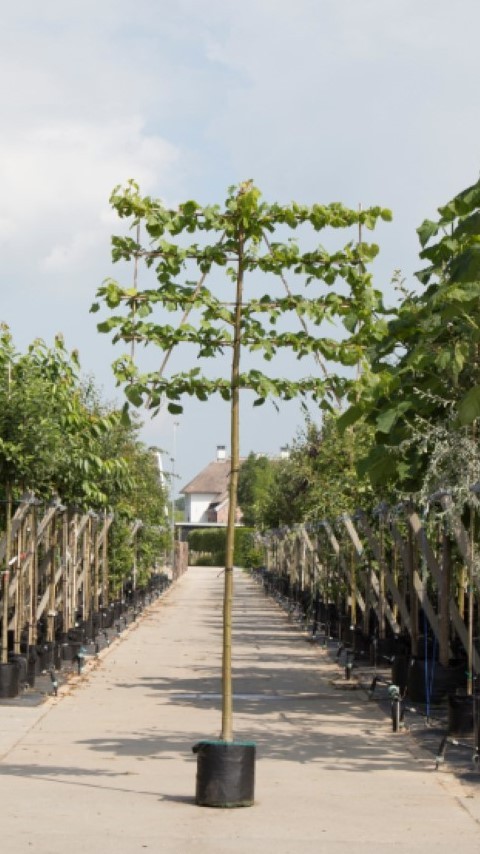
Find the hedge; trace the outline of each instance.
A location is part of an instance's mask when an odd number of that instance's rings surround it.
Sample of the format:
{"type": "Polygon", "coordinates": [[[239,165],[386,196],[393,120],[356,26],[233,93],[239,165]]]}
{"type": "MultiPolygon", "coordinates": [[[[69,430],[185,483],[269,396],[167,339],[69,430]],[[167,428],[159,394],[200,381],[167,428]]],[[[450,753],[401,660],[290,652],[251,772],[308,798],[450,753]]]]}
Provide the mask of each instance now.
{"type": "MultiPolygon", "coordinates": [[[[188,535],[189,552],[198,553],[195,561],[196,565],[219,566],[224,566],[226,561],[226,528],[215,528],[213,529],[199,529],[191,531],[188,535]]],[[[238,527],[235,532],[234,565],[242,567],[253,567],[262,564],[262,554],[254,548],[253,538],[254,528],[238,527]]]]}

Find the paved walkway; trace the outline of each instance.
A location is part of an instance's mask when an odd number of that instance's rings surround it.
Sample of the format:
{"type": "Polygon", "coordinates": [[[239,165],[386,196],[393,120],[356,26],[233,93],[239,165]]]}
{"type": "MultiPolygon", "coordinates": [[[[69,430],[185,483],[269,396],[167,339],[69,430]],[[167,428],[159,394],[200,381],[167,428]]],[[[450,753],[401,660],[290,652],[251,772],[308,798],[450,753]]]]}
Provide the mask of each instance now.
{"type": "Polygon", "coordinates": [[[0,849],[3,854],[81,854],[135,854],[149,849],[168,854],[245,854],[260,850],[264,854],[314,854],[345,852],[422,852],[476,854],[480,849],[480,783],[464,784],[444,770],[435,773],[431,756],[422,755],[408,734],[392,735],[390,722],[363,692],[335,690],[331,682],[339,671],[326,652],[308,644],[273,602],[267,600],[246,574],[236,572],[235,641],[235,737],[254,739],[258,744],[256,805],[248,809],[221,810],[194,806],[196,760],[190,749],[198,739],[218,736],[220,724],[219,679],[223,574],[215,569],[194,568],[190,571],[85,675],[69,686],[64,695],[36,708],[0,707],[0,849]]]}

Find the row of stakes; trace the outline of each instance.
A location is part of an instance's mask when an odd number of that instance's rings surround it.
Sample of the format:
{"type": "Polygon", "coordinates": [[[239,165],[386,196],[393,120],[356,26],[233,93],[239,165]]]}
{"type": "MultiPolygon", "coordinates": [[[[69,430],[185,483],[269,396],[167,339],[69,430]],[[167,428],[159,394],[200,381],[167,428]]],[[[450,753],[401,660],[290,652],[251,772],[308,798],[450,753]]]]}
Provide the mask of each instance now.
{"type": "MultiPolygon", "coordinates": [[[[147,591],[140,591],[131,604],[124,600],[118,603],[122,609],[125,609],[114,623],[111,631],[102,628],[90,641],[86,640],[87,646],[81,645],[73,660],[77,667],[77,673],[81,676],[86,661],[89,655],[88,645],[94,645],[94,656],[97,657],[102,648],[109,647],[112,639],[121,635],[127,628],[130,623],[135,622],[140,613],[167,589],[169,583],[167,579],[164,583],[147,591]]],[[[54,694],[58,694],[58,683],[55,670],[51,670],[50,675],[54,694]]]]}
{"type": "MultiPolygon", "coordinates": [[[[429,726],[445,729],[435,756],[436,769],[445,762],[447,746],[452,745],[470,753],[474,768],[478,770],[480,751],[480,693],[475,692],[469,699],[469,717],[473,706],[473,719],[471,729],[463,717],[460,724],[451,719],[449,698],[448,723],[439,714],[439,709],[433,715],[430,709],[425,710],[407,702],[406,690],[389,679],[380,671],[393,664],[394,656],[382,654],[376,636],[370,639],[369,663],[373,668],[373,677],[367,690],[369,698],[373,699],[377,686],[382,685],[386,688],[386,698],[389,704],[392,724],[392,730],[395,734],[405,728],[405,714],[408,710],[415,720],[421,718],[429,726]],[[455,729],[459,726],[464,727],[459,736],[455,729]],[[473,741],[469,735],[470,731],[473,736],[473,741]]],[[[336,659],[344,668],[345,681],[351,680],[357,658],[361,659],[365,652],[353,649],[341,640],[341,621],[332,608],[332,613],[327,612],[330,619],[320,622],[312,597],[303,595],[297,589],[292,589],[287,580],[262,568],[251,571],[253,578],[263,589],[265,594],[273,598],[286,613],[291,621],[308,634],[310,641],[319,642],[326,648],[336,648],[336,659]]],[[[455,697],[457,707],[464,697],[455,697]]],[[[351,634],[355,630],[350,626],[351,634]]]]}
{"type": "Polygon", "coordinates": [[[112,641],[123,633],[129,624],[135,622],[142,610],[163,594],[171,582],[164,573],[153,576],[147,587],[134,592],[128,591],[121,600],[114,602],[87,621],[77,620],[75,627],[65,634],[55,644],[40,643],[30,651],[20,655],[10,655],[9,660],[17,665],[18,670],[17,689],[0,691],[0,699],[10,699],[18,696],[28,698],[34,695],[50,694],[56,697],[64,674],[66,678],[75,670],[80,675],[83,671],[88,658],[98,656],[101,650],[109,646],[112,641]],[[29,659],[29,654],[33,651],[33,658],[29,659]]]}

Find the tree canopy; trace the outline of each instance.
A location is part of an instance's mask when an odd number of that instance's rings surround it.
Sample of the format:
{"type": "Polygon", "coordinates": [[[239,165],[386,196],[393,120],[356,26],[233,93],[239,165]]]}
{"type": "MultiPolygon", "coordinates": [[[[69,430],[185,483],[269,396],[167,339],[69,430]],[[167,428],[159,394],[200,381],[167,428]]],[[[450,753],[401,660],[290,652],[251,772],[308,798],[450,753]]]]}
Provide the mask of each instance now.
{"type": "Polygon", "coordinates": [[[158,369],[143,374],[129,354],[115,361],[114,371],[130,403],[156,409],[164,399],[172,413],[180,413],[182,396],[189,395],[204,400],[217,393],[228,402],[232,394],[230,378],[202,370],[203,359],[217,358],[234,345],[235,308],[232,294],[217,285],[218,272],[224,273],[228,281],[234,281],[238,270],[238,238],[241,233],[242,245],[241,263],[243,274],[263,273],[267,284],[259,283],[257,293],[241,301],[241,342],[243,351],[259,355],[254,367],[239,373],[237,386],[255,392],[254,405],[261,405],[269,395],[287,400],[299,395],[311,395],[323,407],[330,407],[350,385],[345,376],[326,370],[294,380],[265,373],[259,366],[282,350],[290,351],[298,359],[310,354],[318,358],[325,369],[325,361],[351,366],[361,361],[381,295],[373,289],[367,265],[378,253],[378,246],[353,239],[331,253],[318,243],[306,252],[288,234],[303,228],[310,232],[346,230],[359,225],[372,229],[379,218],[390,220],[390,211],[377,207],[355,212],[337,203],[329,205],[269,204],[261,199],[260,191],[249,181],[229,189],[223,207],[188,201],[171,210],[158,200],[142,195],[134,182],[115,190],[110,200],[119,217],[129,219],[131,227],[148,235],[148,247],[130,236],[113,236],[113,260],[142,261],[153,271],[157,286],[140,288],[122,285],[109,279],[99,289],[92,311],[99,311],[102,302],[112,313],[97,326],[101,332],[113,333],[113,340],[155,345],[165,355],[158,369]],[[165,369],[171,352],[180,345],[191,345],[195,366],[168,376],[165,369]],[[326,324],[334,322],[338,327],[335,338],[324,335],[326,324]],[[301,287],[293,293],[286,280],[287,275],[301,281],[301,287]],[[160,310],[176,314],[171,324],[160,310]],[[191,312],[196,322],[188,322],[191,312]]]}
{"type": "MultiPolygon", "coordinates": [[[[374,443],[359,467],[360,474],[368,473],[374,485],[386,484],[406,492],[419,491],[426,477],[433,484],[430,465],[434,458],[438,461],[442,443],[452,450],[458,445],[457,462],[465,457],[465,441],[475,437],[475,423],[480,414],[480,367],[479,358],[480,328],[478,320],[480,289],[480,181],[440,208],[438,220],[425,220],[418,230],[421,247],[420,259],[428,264],[416,274],[423,289],[414,292],[401,288],[402,301],[377,322],[370,348],[371,372],[358,394],[357,399],[340,419],[340,427],[363,419],[374,429],[374,443]]],[[[439,473],[438,481],[446,478],[446,469],[439,473]]]]}
{"type": "Polygon", "coordinates": [[[92,379],[82,377],[78,354],[68,352],[60,335],[51,348],[40,339],[33,342],[24,353],[18,352],[8,328],[3,325],[0,334],[0,507],[5,526],[11,506],[28,490],[45,502],[58,495],[64,504],[81,508],[113,512],[116,519],[111,531],[115,558],[114,571],[121,578],[131,571],[133,549],[130,532],[133,520],[141,516],[143,523],[138,545],[140,567],[150,567],[165,549],[169,538],[165,522],[166,490],[160,479],[155,453],[145,447],[138,437],[139,425],[134,418],[128,425],[122,423],[120,408],[103,401],[92,379]],[[120,541],[126,541],[123,551],[119,546],[120,541]]]}

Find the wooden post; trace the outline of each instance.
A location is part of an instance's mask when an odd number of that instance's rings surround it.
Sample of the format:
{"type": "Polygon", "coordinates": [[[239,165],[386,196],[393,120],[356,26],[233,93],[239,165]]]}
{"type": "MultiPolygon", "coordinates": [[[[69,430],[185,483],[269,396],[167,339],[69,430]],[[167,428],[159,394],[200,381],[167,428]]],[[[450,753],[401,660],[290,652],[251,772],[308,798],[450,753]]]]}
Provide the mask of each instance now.
{"type": "Polygon", "coordinates": [[[56,553],[57,535],[56,514],[54,514],[50,525],[49,540],[49,592],[48,603],[47,626],[47,642],[51,643],[54,639],[54,625],[56,609],[56,553]]]}
{"type": "MultiPolygon", "coordinates": [[[[370,597],[374,595],[377,603],[375,609],[380,624],[381,613],[395,633],[400,632],[400,628],[385,596],[383,600],[383,609],[380,608],[380,582],[372,566],[368,563],[366,589],[370,597]]],[[[364,512],[358,511],[358,519],[367,537],[371,549],[378,563],[382,562],[378,541],[374,535],[364,512]]],[[[364,549],[351,518],[345,514],[342,519],[355,549],[358,560],[363,562],[365,558],[364,549]]],[[[393,583],[393,579],[388,569],[384,566],[387,582],[393,599],[399,603],[401,614],[407,625],[409,620],[408,613],[400,599],[398,591],[393,583]]],[[[370,613],[357,589],[357,601],[364,614],[370,613]]]]}
{"type": "Polygon", "coordinates": [[[108,550],[108,534],[112,521],[112,516],[105,514],[104,515],[104,522],[102,532],[102,572],[101,576],[102,598],[102,607],[104,608],[108,606],[109,600],[109,573],[108,550]]]}
{"type": "Polygon", "coordinates": [[[62,584],[62,627],[64,633],[71,627],[71,557],[69,547],[69,514],[65,511],[62,516],[61,553],[61,559],[63,567],[62,584]]]}
{"type": "Polygon", "coordinates": [[[11,552],[11,523],[12,499],[11,484],[7,481],[5,489],[6,497],[6,523],[5,546],[5,563],[3,581],[3,604],[2,627],[2,640],[1,663],[8,663],[8,627],[9,605],[9,575],[11,552]]]}
{"type": "Polygon", "coordinates": [[[99,550],[100,546],[99,527],[98,520],[96,520],[93,529],[93,612],[98,614],[99,608],[99,550]]]}
{"type": "Polygon", "coordinates": [[[91,519],[89,517],[82,534],[82,572],[83,576],[82,597],[82,617],[84,621],[88,618],[90,607],[90,590],[91,586],[90,582],[91,568],[90,542],[91,532],[91,519]]]}
{"type": "Polygon", "coordinates": [[[408,533],[409,572],[409,583],[411,599],[410,598],[411,616],[411,649],[414,656],[418,656],[419,632],[419,615],[418,598],[414,595],[415,587],[415,574],[418,574],[419,556],[418,544],[414,538],[411,526],[408,526],[408,533]]]}
{"type": "Polygon", "coordinates": [[[350,587],[350,622],[353,627],[356,627],[357,617],[357,594],[356,571],[356,563],[352,544],[349,549],[350,587]]]}
{"type": "Polygon", "coordinates": [[[38,512],[37,503],[32,504],[31,515],[31,538],[33,553],[32,557],[31,570],[30,604],[29,627],[29,636],[28,640],[29,646],[34,646],[37,642],[37,619],[36,615],[37,611],[38,589],[38,512]]]}
{"type": "Polygon", "coordinates": [[[439,614],[440,626],[439,659],[440,663],[444,666],[448,666],[450,656],[449,652],[450,646],[450,611],[449,607],[450,595],[451,561],[451,545],[446,526],[445,519],[442,526],[441,545],[441,578],[439,592],[439,614]]]}
{"type": "Polygon", "coordinates": [[[21,635],[24,624],[25,609],[24,602],[24,560],[23,556],[25,540],[25,517],[21,522],[17,534],[17,548],[16,577],[17,583],[15,597],[15,608],[13,629],[14,633],[14,640],[13,649],[15,654],[20,654],[21,640],[21,635]]]}
{"type": "MultiPolygon", "coordinates": [[[[417,513],[411,507],[407,509],[408,520],[423,552],[426,563],[437,585],[437,590],[441,585],[441,573],[429,542],[425,534],[424,528],[417,513]]],[[[460,614],[456,603],[452,596],[450,596],[450,617],[460,640],[466,651],[469,646],[468,639],[468,632],[464,622],[460,614]]],[[[472,650],[472,662],[475,670],[480,671],[480,657],[474,648],[472,650]]]]}
{"type": "Polygon", "coordinates": [[[384,640],[386,631],[385,618],[386,591],[385,590],[385,555],[384,532],[384,522],[383,515],[379,515],[379,546],[378,563],[379,585],[379,638],[384,640]]]}

